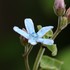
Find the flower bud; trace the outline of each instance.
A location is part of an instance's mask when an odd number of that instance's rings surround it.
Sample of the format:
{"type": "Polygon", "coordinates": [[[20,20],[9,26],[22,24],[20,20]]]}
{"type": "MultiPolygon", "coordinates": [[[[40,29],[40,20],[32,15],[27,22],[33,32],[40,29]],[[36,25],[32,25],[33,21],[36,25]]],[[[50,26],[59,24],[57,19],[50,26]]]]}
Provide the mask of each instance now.
{"type": "Polygon", "coordinates": [[[61,16],[65,14],[65,5],[64,0],[55,0],[54,5],[54,11],[57,16],[61,16]]]}
{"type": "MultiPolygon", "coordinates": [[[[28,44],[28,40],[22,36],[18,37],[20,38],[20,41],[23,46],[26,46],[28,44]]],[[[26,31],[24,28],[22,30],[26,31]]]]}
{"type": "Polygon", "coordinates": [[[66,16],[68,20],[68,23],[70,23],[70,7],[69,7],[66,12],[66,16]]]}
{"type": "Polygon", "coordinates": [[[37,25],[37,29],[39,30],[43,27],[41,25],[37,25]]]}
{"type": "Polygon", "coordinates": [[[68,21],[67,17],[62,17],[62,18],[59,24],[59,27],[62,31],[66,26],[67,28],[68,22],[68,21]]]}

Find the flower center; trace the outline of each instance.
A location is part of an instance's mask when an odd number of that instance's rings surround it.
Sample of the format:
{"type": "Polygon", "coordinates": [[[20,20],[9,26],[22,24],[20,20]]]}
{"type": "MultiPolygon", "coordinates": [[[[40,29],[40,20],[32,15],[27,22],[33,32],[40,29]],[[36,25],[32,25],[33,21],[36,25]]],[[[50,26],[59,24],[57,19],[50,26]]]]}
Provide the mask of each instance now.
{"type": "Polygon", "coordinates": [[[34,38],[32,39],[37,40],[38,36],[34,31],[31,35],[30,33],[30,38],[34,38]]]}

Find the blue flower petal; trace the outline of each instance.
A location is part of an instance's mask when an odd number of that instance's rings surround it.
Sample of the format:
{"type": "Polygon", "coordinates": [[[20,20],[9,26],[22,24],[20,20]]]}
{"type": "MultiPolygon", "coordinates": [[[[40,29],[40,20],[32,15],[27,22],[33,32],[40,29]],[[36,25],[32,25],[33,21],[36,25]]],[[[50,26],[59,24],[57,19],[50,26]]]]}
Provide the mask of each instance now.
{"type": "Polygon", "coordinates": [[[34,25],[32,20],[29,18],[27,18],[24,20],[26,29],[29,34],[35,33],[34,25]]]}
{"type": "Polygon", "coordinates": [[[32,45],[36,45],[37,43],[35,40],[31,39],[29,39],[28,42],[32,45]]]}
{"type": "Polygon", "coordinates": [[[14,26],[13,29],[14,31],[21,35],[27,39],[29,38],[29,34],[24,31],[16,26],[14,26]]]}
{"type": "Polygon", "coordinates": [[[39,42],[40,42],[47,45],[53,45],[54,41],[51,39],[46,39],[40,38],[36,41],[39,42]]]}
{"type": "Polygon", "coordinates": [[[53,28],[53,26],[47,26],[45,27],[44,27],[37,32],[37,33],[39,37],[43,37],[47,32],[53,28]]]}
{"type": "Polygon", "coordinates": [[[51,39],[44,39],[43,44],[52,45],[53,45],[54,41],[51,39]]]}

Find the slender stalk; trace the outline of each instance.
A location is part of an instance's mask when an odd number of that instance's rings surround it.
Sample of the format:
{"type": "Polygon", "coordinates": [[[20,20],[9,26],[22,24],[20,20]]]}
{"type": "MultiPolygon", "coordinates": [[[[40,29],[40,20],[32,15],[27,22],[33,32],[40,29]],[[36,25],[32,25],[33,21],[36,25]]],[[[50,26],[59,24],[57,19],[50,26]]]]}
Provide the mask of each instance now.
{"type": "Polygon", "coordinates": [[[52,38],[54,40],[58,35],[61,31],[61,30],[57,28],[57,29],[54,34],[52,38]]]}
{"type": "Polygon", "coordinates": [[[42,57],[44,53],[45,49],[46,48],[40,47],[39,51],[34,64],[33,69],[34,70],[38,70],[39,64],[42,57]]]}
{"type": "Polygon", "coordinates": [[[28,55],[27,55],[24,57],[25,65],[26,70],[30,70],[28,58],[28,55]]]}
{"type": "Polygon", "coordinates": [[[33,47],[34,46],[30,45],[27,52],[23,54],[23,57],[30,54],[31,51],[33,47]]]}
{"type": "Polygon", "coordinates": [[[30,70],[29,62],[28,58],[29,54],[31,51],[33,47],[32,45],[29,45],[25,46],[25,49],[23,57],[24,58],[25,66],[26,70],[30,70]]]}
{"type": "Polygon", "coordinates": [[[58,19],[58,25],[56,30],[52,38],[54,40],[62,30],[60,29],[60,25],[62,17],[63,16],[59,16],[58,19]]]}

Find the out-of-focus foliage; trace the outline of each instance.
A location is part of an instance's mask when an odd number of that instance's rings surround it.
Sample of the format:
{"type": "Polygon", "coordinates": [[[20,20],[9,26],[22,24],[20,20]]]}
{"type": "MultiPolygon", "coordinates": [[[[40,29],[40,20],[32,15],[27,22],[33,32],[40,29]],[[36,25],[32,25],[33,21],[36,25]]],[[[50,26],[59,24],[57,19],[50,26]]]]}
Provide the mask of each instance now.
{"type": "Polygon", "coordinates": [[[53,13],[53,6],[54,0],[41,0],[40,2],[42,10],[45,11],[43,12],[47,14],[50,13],[52,13],[48,15],[52,15],[53,13]],[[47,12],[47,13],[46,13],[46,12],[47,12]]]}
{"type": "Polygon", "coordinates": [[[59,52],[58,53],[58,58],[63,61],[64,61],[64,63],[61,70],[70,70],[70,52],[70,46],[66,46],[66,48],[64,49],[59,52]],[[68,49],[67,47],[68,47],[69,47],[68,49]]]}

